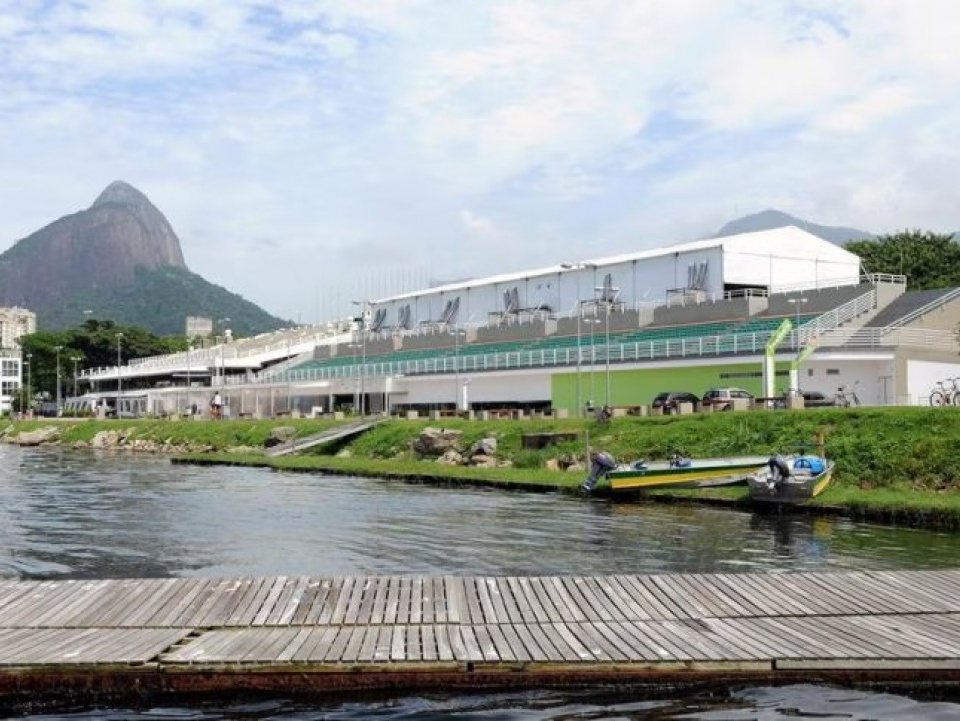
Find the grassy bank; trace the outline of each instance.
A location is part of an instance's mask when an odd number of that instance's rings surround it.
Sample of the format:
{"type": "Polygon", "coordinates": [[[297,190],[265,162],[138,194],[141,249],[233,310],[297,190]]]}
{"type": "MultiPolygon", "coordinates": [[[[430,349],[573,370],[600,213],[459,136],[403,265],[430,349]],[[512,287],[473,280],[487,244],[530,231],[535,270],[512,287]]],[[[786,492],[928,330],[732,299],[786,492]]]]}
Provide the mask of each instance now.
{"type": "MultiPolygon", "coordinates": [[[[427,421],[389,421],[346,444],[350,458],[332,455],[343,448],[321,447],[299,457],[268,458],[249,449],[263,447],[272,429],[280,425],[294,427],[299,436],[309,435],[336,424],[325,420],[190,422],[150,421],[60,421],[62,444],[89,442],[99,430],[125,430],[129,437],[214,452],[190,455],[191,461],[264,465],[278,469],[309,470],[400,478],[437,483],[468,483],[520,488],[576,491],[584,472],[550,471],[545,467],[549,459],[583,460],[585,435],[589,433],[592,446],[609,451],[621,461],[663,459],[678,450],[695,457],[709,457],[790,452],[798,441],[810,441],[817,433],[825,434],[828,454],[838,463],[834,484],[812,507],[823,512],[841,512],[857,517],[923,525],[960,527],[960,409],[887,408],[879,409],[829,409],[790,413],[734,413],[658,418],[615,418],[607,427],[580,420],[477,421],[443,420],[442,426],[463,431],[463,448],[488,435],[498,438],[497,457],[513,464],[508,468],[451,467],[416,459],[409,447],[424,427],[440,423],[427,421]],[[521,442],[524,432],[578,431],[580,439],[539,450],[523,450],[521,442]]],[[[747,496],[741,488],[706,491],[656,492],[655,498],[738,504],[747,496]]],[[[12,424],[15,431],[52,425],[51,421],[12,424]]]]}

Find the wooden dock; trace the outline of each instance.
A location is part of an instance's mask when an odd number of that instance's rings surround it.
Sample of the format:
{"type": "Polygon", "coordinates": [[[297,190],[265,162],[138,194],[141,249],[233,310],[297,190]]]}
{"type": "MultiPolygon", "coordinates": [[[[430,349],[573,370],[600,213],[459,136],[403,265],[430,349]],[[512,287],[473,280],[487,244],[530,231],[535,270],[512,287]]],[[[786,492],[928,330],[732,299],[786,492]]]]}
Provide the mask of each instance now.
{"type": "Polygon", "coordinates": [[[0,582],[0,700],[121,697],[257,689],[289,693],[350,688],[398,688],[511,687],[614,682],[674,687],[731,683],[880,681],[960,683],[960,571],[870,572],[851,573],[630,575],[595,577],[300,577],[0,582]]]}

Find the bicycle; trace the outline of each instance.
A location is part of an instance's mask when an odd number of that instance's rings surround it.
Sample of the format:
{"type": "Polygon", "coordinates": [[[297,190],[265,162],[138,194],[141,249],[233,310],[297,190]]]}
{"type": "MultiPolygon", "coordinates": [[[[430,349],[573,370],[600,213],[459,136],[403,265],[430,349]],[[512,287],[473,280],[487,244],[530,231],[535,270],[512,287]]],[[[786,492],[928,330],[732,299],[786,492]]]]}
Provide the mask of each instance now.
{"type": "Polygon", "coordinates": [[[848,386],[844,385],[840,386],[837,393],[834,397],[834,405],[838,407],[843,407],[860,406],[861,402],[856,392],[856,386],[860,381],[854,383],[854,387],[848,390],[848,386]]]}
{"type": "Polygon", "coordinates": [[[604,405],[596,411],[595,419],[598,425],[608,425],[612,417],[612,412],[608,405],[604,405]]]}
{"type": "Polygon", "coordinates": [[[946,386],[946,381],[937,381],[936,386],[930,394],[929,399],[930,406],[935,407],[943,407],[960,403],[960,399],[957,399],[960,395],[957,391],[956,379],[952,379],[954,382],[954,388],[949,390],[946,386]]]}

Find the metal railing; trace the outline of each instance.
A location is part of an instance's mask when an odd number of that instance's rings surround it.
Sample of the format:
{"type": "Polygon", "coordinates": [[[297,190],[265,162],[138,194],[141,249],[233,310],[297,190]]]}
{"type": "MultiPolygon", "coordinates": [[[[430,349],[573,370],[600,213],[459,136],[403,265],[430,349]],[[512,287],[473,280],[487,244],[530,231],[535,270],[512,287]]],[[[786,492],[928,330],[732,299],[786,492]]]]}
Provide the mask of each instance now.
{"type": "MultiPolygon", "coordinates": [[[[662,340],[552,349],[534,349],[485,354],[451,356],[403,361],[378,362],[322,368],[295,369],[271,378],[258,378],[255,383],[280,383],[379,377],[405,375],[426,375],[494,371],[565,366],[591,367],[605,364],[608,358],[613,363],[672,358],[684,358],[752,353],[762,353],[772,331],[668,340],[662,340]]],[[[935,330],[866,328],[848,329],[833,328],[817,337],[819,347],[881,348],[903,346],[948,350],[958,350],[957,338],[952,332],[935,330]]],[[[796,349],[805,339],[801,334],[795,333],[787,340],[796,349]]]]}
{"type": "Polygon", "coordinates": [[[876,308],[876,289],[871,290],[836,308],[820,315],[816,319],[805,324],[797,330],[801,342],[814,337],[818,337],[825,332],[832,330],[866,312],[876,308]]]}

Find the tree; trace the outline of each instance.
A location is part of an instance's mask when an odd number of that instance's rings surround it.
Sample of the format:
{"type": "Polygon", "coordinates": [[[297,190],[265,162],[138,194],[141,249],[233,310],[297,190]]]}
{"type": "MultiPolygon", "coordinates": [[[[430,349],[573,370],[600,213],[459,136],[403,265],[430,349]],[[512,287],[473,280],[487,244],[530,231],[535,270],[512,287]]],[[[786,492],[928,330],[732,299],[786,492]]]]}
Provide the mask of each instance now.
{"type": "Polygon", "coordinates": [[[132,359],[171,353],[186,349],[187,342],[185,337],[160,337],[142,328],[133,326],[118,326],[114,322],[89,319],[79,327],[57,332],[39,332],[24,336],[20,340],[24,353],[32,354],[31,378],[35,391],[48,394],[54,398],[56,394],[56,370],[57,346],[60,346],[61,388],[72,388],[72,384],[73,364],[71,358],[79,358],[78,367],[82,368],[115,366],[117,362],[117,334],[122,332],[121,353],[122,362],[127,363],[132,359]]]}
{"type": "Polygon", "coordinates": [[[879,237],[874,239],[849,242],[844,248],[860,257],[865,271],[870,273],[906,274],[910,290],[920,290],[956,286],[960,286],[960,247],[951,235],[913,230],[879,237]]]}

